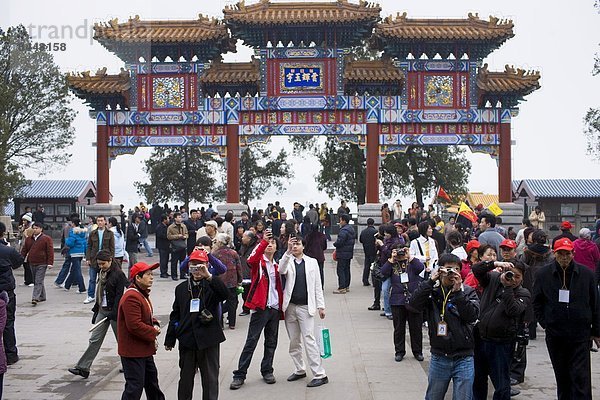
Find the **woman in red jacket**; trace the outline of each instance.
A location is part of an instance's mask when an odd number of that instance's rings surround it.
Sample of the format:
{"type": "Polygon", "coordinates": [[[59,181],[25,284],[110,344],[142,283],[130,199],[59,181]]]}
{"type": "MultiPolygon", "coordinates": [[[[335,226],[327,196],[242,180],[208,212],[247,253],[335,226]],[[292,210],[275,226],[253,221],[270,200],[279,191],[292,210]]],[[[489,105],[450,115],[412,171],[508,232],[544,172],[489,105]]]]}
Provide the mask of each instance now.
{"type": "Polygon", "coordinates": [[[148,265],[140,261],[130,268],[130,278],[132,282],[121,298],[119,305],[117,322],[118,352],[121,357],[125,378],[125,387],[121,400],[140,400],[144,389],[148,400],[164,400],[165,396],[160,389],[158,381],[158,373],[153,356],[156,352],[157,346],[157,336],[161,333],[160,324],[153,315],[153,308],[149,298],[150,289],[153,283],[153,270],[159,267],[159,263],[148,265]]]}

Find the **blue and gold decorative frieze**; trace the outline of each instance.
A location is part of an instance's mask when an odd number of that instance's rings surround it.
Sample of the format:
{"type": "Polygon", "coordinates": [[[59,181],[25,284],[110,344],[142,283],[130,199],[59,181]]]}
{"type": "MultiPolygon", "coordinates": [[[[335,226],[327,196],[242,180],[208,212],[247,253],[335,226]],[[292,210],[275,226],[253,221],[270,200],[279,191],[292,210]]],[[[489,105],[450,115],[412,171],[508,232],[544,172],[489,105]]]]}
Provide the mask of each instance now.
{"type": "Polygon", "coordinates": [[[278,124],[274,125],[239,125],[239,136],[254,135],[366,135],[366,124],[305,124],[299,125],[278,124]]]}

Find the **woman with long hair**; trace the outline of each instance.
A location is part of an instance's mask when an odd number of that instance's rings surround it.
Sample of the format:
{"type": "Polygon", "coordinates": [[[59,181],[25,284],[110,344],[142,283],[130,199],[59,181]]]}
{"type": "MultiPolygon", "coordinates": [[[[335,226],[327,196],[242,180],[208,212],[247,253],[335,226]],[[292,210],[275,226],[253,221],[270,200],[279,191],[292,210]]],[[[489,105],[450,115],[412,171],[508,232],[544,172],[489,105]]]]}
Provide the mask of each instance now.
{"type": "Polygon", "coordinates": [[[118,262],[119,266],[121,266],[126,253],[125,248],[125,237],[119,223],[115,217],[110,217],[108,220],[108,228],[113,232],[115,240],[115,254],[114,259],[118,262]]]}

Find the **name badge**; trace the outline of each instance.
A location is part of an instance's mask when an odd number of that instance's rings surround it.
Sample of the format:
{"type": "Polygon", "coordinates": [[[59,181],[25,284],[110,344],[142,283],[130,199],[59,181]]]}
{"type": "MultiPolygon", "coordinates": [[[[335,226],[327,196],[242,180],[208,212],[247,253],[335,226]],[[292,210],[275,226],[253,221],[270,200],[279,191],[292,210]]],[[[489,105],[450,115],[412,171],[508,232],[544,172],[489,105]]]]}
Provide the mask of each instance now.
{"type": "Polygon", "coordinates": [[[409,282],[409,278],[408,273],[404,272],[406,273],[401,273],[400,275],[401,283],[407,283],[409,282]]]}
{"type": "Polygon", "coordinates": [[[437,336],[447,336],[448,333],[447,328],[447,324],[444,322],[442,321],[438,323],[437,330],[437,336]]]}
{"type": "Polygon", "coordinates": [[[562,303],[569,303],[569,290],[564,289],[560,289],[559,292],[559,302],[562,303]]]}
{"type": "Polygon", "coordinates": [[[195,298],[190,300],[190,311],[191,313],[200,311],[200,299],[195,298]]]}

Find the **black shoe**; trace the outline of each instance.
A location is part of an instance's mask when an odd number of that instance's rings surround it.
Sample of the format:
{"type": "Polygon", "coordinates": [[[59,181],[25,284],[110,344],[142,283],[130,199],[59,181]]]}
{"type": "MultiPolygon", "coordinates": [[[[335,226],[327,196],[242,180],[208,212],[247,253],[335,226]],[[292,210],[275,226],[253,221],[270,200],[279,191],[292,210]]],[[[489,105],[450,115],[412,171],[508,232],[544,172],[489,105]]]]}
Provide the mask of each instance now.
{"type": "Polygon", "coordinates": [[[236,390],[240,388],[244,383],[244,379],[238,378],[234,378],[231,384],[230,385],[230,390],[236,390]]]}
{"type": "Polygon", "coordinates": [[[516,396],[520,394],[520,390],[513,388],[511,388],[510,395],[512,397],[516,396]]]}
{"type": "Polygon", "coordinates": [[[395,357],[395,361],[397,362],[401,362],[403,359],[404,355],[400,354],[396,354],[395,357]]]}
{"type": "Polygon", "coordinates": [[[393,320],[393,316],[391,315],[386,315],[387,319],[389,320],[393,320]]]}
{"type": "Polygon", "coordinates": [[[174,274],[171,278],[173,279],[171,280],[178,281],[179,280],[177,276],[175,275],[174,274]]]}
{"type": "Polygon", "coordinates": [[[300,374],[292,373],[287,379],[287,381],[291,382],[302,379],[306,377],[306,373],[300,374]]]}
{"type": "Polygon", "coordinates": [[[311,380],[307,385],[307,387],[316,387],[329,383],[329,382],[327,377],[323,377],[325,378],[315,379],[311,380]]]}
{"type": "Polygon", "coordinates": [[[238,315],[241,316],[246,316],[250,314],[250,312],[248,311],[243,311],[238,315]]]}
{"type": "Polygon", "coordinates": [[[18,355],[14,357],[7,357],[7,365],[13,365],[19,361],[18,355]]]}
{"type": "Polygon", "coordinates": [[[516,379],[512,378],[510,380],[510,385],[512,386],[517,385],[519,384],[524,382],[522,381],[520,381],[516,379]]]}
{"type": "Polygon", "coordinates": [[[272,384],[276,383],[276,380],[273,374],[272,373],[268,373],[264,375],[263,376],[263,380],[268,384],[272,384]]]}
{"type": "Polygon", "coordinates": [[[370,286],[370,283],[368,282],[363,282],[363,286],[370,286]]]}
{"type": "Polygon", "coordinates": [[[161,273],[160,278],[169,278],[169,275],[166,275],[162,274],[161,273]]]}
{"type": "Polygon", "coordinates": [[[381,305],[373,304],[372,306],[368,307],[368,310],[379,310],[381,309],[380,306],[381,305]]]}
{"type": "Polygon", "coordinates": [[[385,314],[387,313],[384,312],[380,313],[381,318],[382,317],[385,317],[387,315],[385,314]]]}
{"type": "Polygon", "coordinates": [[[415,359],[420,362],[424,361],[424,356],[421,354],[417,354],[413,356],[415,357],[415,359]]]}
{"type": "Polygon", "coordinates": [[[78,375],[86,379],[89,377],[89,371],[85,371],[75,367],[76,368],[69,368],[68,371],[73,374],[76,375],[78,375]]]}

